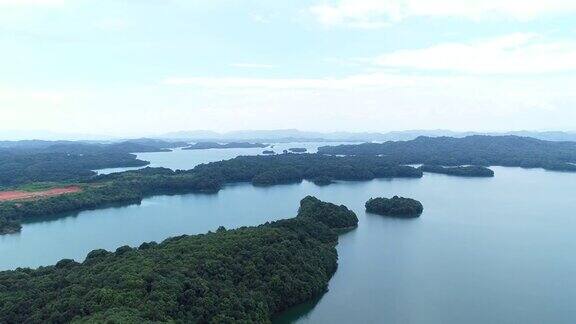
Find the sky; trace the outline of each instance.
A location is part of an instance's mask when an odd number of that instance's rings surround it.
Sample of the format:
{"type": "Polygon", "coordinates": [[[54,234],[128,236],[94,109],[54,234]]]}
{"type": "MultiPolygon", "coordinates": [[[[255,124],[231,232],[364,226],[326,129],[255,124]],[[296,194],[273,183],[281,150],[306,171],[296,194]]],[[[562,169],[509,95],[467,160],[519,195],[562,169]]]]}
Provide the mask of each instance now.
{"type": "Polygon", "coordinates": [[[184,130],[298,129],[313,131],[388,131],[414,129],[448,129],[457,131],[576,130],[576,0],[331,0],[288,1],[180,0],[0,0],[0,131],[38,131],[118,135],[147,135],[184,130]]]}

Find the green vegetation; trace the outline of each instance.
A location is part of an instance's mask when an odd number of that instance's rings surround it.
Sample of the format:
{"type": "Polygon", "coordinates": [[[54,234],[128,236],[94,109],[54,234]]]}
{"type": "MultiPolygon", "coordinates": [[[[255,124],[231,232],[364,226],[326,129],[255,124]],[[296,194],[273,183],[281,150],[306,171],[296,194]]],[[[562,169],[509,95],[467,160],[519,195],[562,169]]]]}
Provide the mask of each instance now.
{"type": "Polygon", "coordinates": [[[510,136],[471,136],[463,138],[437,137],[439,138],[423,137],[408,141],[378,143],[369,143],[354,145],[327,146],[319,148],[319,153],[323,154],[344,155],[380,155],[397,164],[421,164],[451,166],[469,165],[490,166],[508,166],[530,168],[543,168],[549,170],[576,172],[576,142],[551,142],[524,137],[510,136]]]}
{"type": "Polygon", "coordinates": [[[48,182],[77,181],[89,178],[97,174],[91,170],[98,169],[116,167],[134,167],[147,165],[148,162],[136,159],[135,155],[127,153],[80,154],[58,153],[10,153],[0,154],[0,187],[8,187],[20,185],[33,182],[48,182]]]}
{"type": "Polygon", "coordinates": [[[0,323],[55,323],[78,322],[118,323],[172,322],[179,323],[269,323],[273,315],[287,308],[314,298],[327,290],[328,281],[337,269],[337,252],[335,248],[338,238],[335,229],[353,226],[358,222],[356,216],[345,207],[322,202],[311,196],[302,200],[300,210],[296,218],[269,223],[256,227],[245,227],[234,230],[219,229],[214,233],[170,238],[161,243],[144,243],[138,248],[120,247],[114,253],[101,250],[91,251],[84,262],[78,263],[72,260],[61,260],[55,266],[0,272],[0,323]]]}
{"type": "Polygon", "coordinates": [[[30,192],[41,191],[59,187],[63,186],[61,182],[35,182],[33,183],[28,183],[17,187],[14,189],[30,192]]]}
{"type": "Polygon", "coordinates": [[[191,150],[214,149],[218,149],[239,148],[263,148],[269,146],[264,144],[258,143],[238,142],[234,142],[222,144],[215,142],[198,142],[198,143],[191,145],[182,149],[187,150],[191,150]]]}
{"type": "Polygon", "coordinates": [[[8,234],[12,233],[16,233],[20,232],[21,228],[21,224],[17,221],[10,219],[7,218],[3,216],[0,216],[0,235],[8,234]]]}
{"type": "Polygon", "coordinates": [[[307,152],[307,149],[305,148],[290,148],[288,149],[290,152],[297,153],[303,153],[307,152]]]}
{"type": "Polygon", "coordinates": [[[19,222],[33,217],[101,207],[114,203],[137,203],[146,196],[169,193],[204,192],[212,193],[217,192],[227,183],[248,182],[261,186],[265,186],[302,181],[304,179],[312,180],[321,177],[326,177],[337,180],[368,180],[376,178],[409,177],[415,178],[422,177],[421,171],[411,167],[392,165],[385,159],[380,157],[338,157],[313,154],[285,154],[269,156],[244,156],[229,160],[200,165],[191,170],[186,171],[161,168],[150,168],[98,176],[85,180],[81,185],[84,191],[31,201],[11,202],[0,202],[0,216],[10,221],[19,222]]]}
{"type": "Polygon", "coordinates": [[[44,141],[34,141],[0,142],[0,188],[4,188],[37,182],[56,182],[77,181],[88,179],[96,174],[93,170],[98,169],[120,167],[136,167],[148,165],[149,162],[138,160],[135,155],[129,153],[167,151],[171,148],[186,145],[184,142],[170,142],[148,139],[139,139],[122,142],[104,144],[100,143],[59,141],[54,142],[44,141]]]}
{"type": "Polygon", "coordinates": [[[367,201],[365,205],[366,211],[372,213],[383,215],[402,217],[418,217],[423,211],[423,205],[419,201],[412,199],[395,196],[392,198],[372,198],[367,201]]]}
{"type": "Polygon", "coordinates": [[[334,179],[330,177],[326,176],[320,176],[313,179],[312,180],[313,183],[319,186],[325,186],[334,183],[334,179]]]}
{"type": "Polygon", "coordinates": [[[334,229],[345,229],[358,227],[358,219],[354,212],[353,212],[343,205],[338,206],[327,202],[323,202],[316,198],[311,196],[308,196],[300,202],[300,207],[298,213],[298,217],[309,218],[319,221],[334,229]]]}
{"type": "Polygon", "coordinates": [[[494,171],[488,168],[480,166],[466,166],[450,167],[446,167],[431,165],[422,165],[419,169],[424,172],[444,174],[448,175],[466,177],[494,177],[494,171]]]}

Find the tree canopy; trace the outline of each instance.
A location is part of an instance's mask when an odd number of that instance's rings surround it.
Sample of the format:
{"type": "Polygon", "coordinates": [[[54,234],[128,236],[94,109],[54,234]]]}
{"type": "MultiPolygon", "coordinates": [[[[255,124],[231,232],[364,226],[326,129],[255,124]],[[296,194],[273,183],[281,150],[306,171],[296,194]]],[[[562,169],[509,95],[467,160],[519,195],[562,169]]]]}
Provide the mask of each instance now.
{"type": "Polygon", "coordinates": [[[337,269],[337,235],[334,229],[356,224],[357,217],[345,207],[322,202],[312,197],[307,197],[302,202],[297,218],[278,221],[258,226],[227,230],[221,227],[216,232],[201,235],[172,237],[159,244],[152,242],[143,244],[138,248],[120,247],[114,252],[95,250],[89,253],[85,261],[78,263],[72,260],[62,260],[53,266],[0,272],[0,323],[61,323],[75,321],[86,322],[129,323],[158,322],[207,323],[270,322],[273,315],[291,306],[307,301],[326,291],[329,279],[337,269]]]}
{"type": "Polygon", "coordinates": [[[493,177],[495,172],[490,169],[482,166],[467,166],[447,167],[432,165],[424,165],[418,168],[423,172],[444,174],[465,177],[493,177]]]}
{"type": "Polygon", "coordinates": [[[576,142],[554,142],[525,137],[511,136],[481,136],[477,135],[462,138],[442,137],[419,137],[415,140],[379,143],[367,143],[355,145],[323,146],[319,148],[318,153],[338,155],[377,155],[385,157],[399,164],[423,164],[449,166],[474,165],[485,166],[510,166],[530,168],[542,168],[550,170],[571,171],[576,171],[576,142]]]}
{"type": "Polygon", "coordinates": [[[365,205],[366,211],[372,213],[383,215],[402,217],[418,217],[423,211],[423,205],[419,201],[409,198],[395,196],[391,198],[372,198],[367,201],[365,205]]]}

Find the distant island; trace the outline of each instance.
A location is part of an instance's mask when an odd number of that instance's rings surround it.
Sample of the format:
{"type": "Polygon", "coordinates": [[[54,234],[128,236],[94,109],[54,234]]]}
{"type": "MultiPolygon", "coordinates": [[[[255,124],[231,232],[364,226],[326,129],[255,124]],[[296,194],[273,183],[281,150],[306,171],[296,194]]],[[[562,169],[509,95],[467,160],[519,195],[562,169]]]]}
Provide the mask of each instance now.
{"type": "Polygon", "coordinates": [[[456,176],[467,177],[494,177],[494,171],[488,168],[481,166],[466,166],[450,167],[446,167],[434,165],[424,165],[418,168],[423,172],[436,173],[456,176]]]}
{"type": "MultiPolygon", "coordinates": [[[[486,165],[541,167],[549,170],[576,171],[576,143],[566,142],[550,142],[512,136],[500,137],[473,136],[466,138],[419,138],[415,141],[323,147],[315,154],[300,154],[288,153],[275,155],[241,156],[230,160],[203,164],[189,170],[173,170],[162,168],[150,168],[107,175],[96,176],[90,168],[119,166],[139,166],[149,162],[138,160],[134,154],[122,152],[109,152],[110,145],[103,152],[100,145],[76,146],[65,143],[71,151],[84,153],[65,153],[52,151],[63,149],[60,145],[56,148],[46,143],[18,143],[18,147],[0,149],[0,173],[0,234],[17,231],[22,221],[35,217],[102,207],[112,203],[130,204],[139,202],[146,196],[168,193],[186,193],[193,192],[216,193],[228,183],[249,182],[257,186],[268,186],[309,180],[321,185],[328,185],[334,180],[370,180],[378,178],[421,178],[424,170],[455,176],[494,176],[486,165]],[[23,195],[19,191],[38,191],[33,196],[23,195]],[[422,168],[406,166],[411,164],[425,164],[422,168]],[[457,167],[462,165],[472,165],[472,167],[457,167]]],[[[177,144],[153,142],[156,147],[177,144]]]]}
{"type": "Polygon", "coordinates": [[[366,212],[382,215],[401,217],[418,217],[423,211],[423,205],[419,201],[409,198],[395,196],[392,198],[370,198],[365,204],[366,212]]]}
{"type": "MultiPolygon", "coordinates": [[[[276,155],[242,156],[230,160],[215,162],[199,165],[191,170],[172,170],[164,168],[148,168],[87,178],[75,184],[76,191],[55,195],[42,194],[32,199],[0,199],[0,216],[11,222],[20,223],[25,219],[41,216],[101,207],[113,203],[122,203],[127,204],[140,202],[144,197],[158,194],[199,192],[206,193],[216,193],[228,183],[249,182],[256,186],[267,186],[299,182],[305,179],[310,180],[324,177],[336,180],[369,180],[377,178],[422,178],[422,171],[413,167],[390,164],[387,159],[380,157],[361,156],[355,157],[339,157],[314,154],[289,154],[276,155]]],[[[71,185],[67,183],[51,183],[48,188],[39,189],[60,192],[71,185]]]]}
{"type": "Polygon", "coordinates": [[[272,155],[276,153],[272,150],[264,150],[262,153],[262,154],[267,155],[272,155]]]}
{"type": "Polygon", "coordinates": [[[223,143],[211,142],[199,142],[181,149],[186,150],[192,150],[215,149],[220,149],[241,148],[264,148],[270,146],[265,144],[260,143],[238,142],[223,143]]]}
{"type": "Polygon", "coordinates": [[[320,176],[313,179],[312,180],[313,183],[319,186],[325,186],[334,183],[334,179],[332,177],[326,176],[320,176]]]}
{"type": "Polygon", "coordinates": [[[0,272],[0,323],[56,323],[81,322],[106,323],[149,323],[153,322],[200,323],[270,323],[274,315],[292,306],[306,302],[327,291],[329,281],[337,269],[338,254],[336,248],[338,241],[337,230],[356,227],[359,219],[348,208],[321,201],[309,196],[301,200],[298,214],[295,218],[276,221],[257,226],[228,230],[222,227],[215,232],[191,236],[184,235],[167,239],[161,243],[144,243],[137,248],[122,246],[112,252],[97,250],[90,252],[82,263],[67,259],[61,260],[55,266],[42,267],[36,270],[22,269],[0,272]]]}
{"type": "Polygon", "coordinates": [[[385,157],[399,164],[421,164],[447,166],[461,166],[465,165],[486,166],[505,166],[529,168],[542,168],[548,170],[572,172],[576,172],[576,142],[554,142],[525,137],[511,136],[470,136],[462,138],[440,137],[419,137],[415,140],[407,141],[376,143],[367,143],[355,145],[323,146],[318,149],[318,153],[336,155],[373,155],[385,157]]]}
{"type": "Polygon", "coordinates": [[[0,188],[6,188],[34,182],[78,181],[88,179],[96,175],[95,169],[126,167],[139,167],[149,165],[148,161],[139,160],[134,153],[149,152],[168,152],[173,148],[187,145],[187,142],[173,142],[143,138],[118,142],[103,143],[95,142],[49,141],[32,140],[26,141],[0,142],[0,188]]]}
{"type": "Polygon", "coordinates": [[[299,147],[295,148],[291,148],[287,149],[291,152],[296,153],[303,153],[307,152],[307,149],[306,148],[302,148],[299,147]]]}

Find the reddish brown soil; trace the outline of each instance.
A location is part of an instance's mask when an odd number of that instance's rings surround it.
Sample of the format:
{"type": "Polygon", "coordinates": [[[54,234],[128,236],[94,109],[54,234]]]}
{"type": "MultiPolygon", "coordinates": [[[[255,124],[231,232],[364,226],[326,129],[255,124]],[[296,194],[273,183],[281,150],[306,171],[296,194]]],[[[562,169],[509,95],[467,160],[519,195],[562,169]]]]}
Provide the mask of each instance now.
{"type": "Polygon", "coordinates": [[[0,202],[4,201],[25,200],[35,199],[39,199],[47,197],[51,197],[65,194],[79,192],[82,190],[80,187],[74,186],[69,187],[57,188],[41,191],[30,192],[22,191],[0,191],[0,202]]]}

